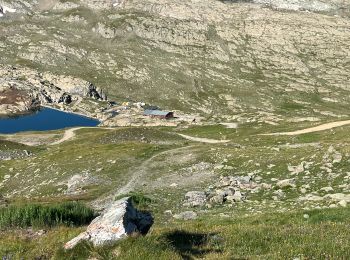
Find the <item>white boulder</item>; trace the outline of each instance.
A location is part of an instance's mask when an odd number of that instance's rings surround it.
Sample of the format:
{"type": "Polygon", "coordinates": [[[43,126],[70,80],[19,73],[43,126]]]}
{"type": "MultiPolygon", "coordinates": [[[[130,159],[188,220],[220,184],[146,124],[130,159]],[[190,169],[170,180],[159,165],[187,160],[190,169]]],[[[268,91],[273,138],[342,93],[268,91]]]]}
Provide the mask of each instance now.
{"type": "Polygon", "coordinates": [[[143,235],[147,234],[153,223],[153,217],[148,213],[141,212],[134,208],[129,197],[127,197],[114,202],[110,205],[99,217],[95,218],[87,228],[87,230],[65,244],[64,249],[70,249],[76,246],[80,242],[84,240],[90,241],[96,246],[100,246],[112,243],[133,234],[138,233],[143,235]]]}
{"type": "Polygon", "coordinates": [[[283,188],[292,188],[296,187],[295,182],[295,180],[293,179],[286,179],[278,181],[276,185],[278,186],[276,187],[283,188]]]}

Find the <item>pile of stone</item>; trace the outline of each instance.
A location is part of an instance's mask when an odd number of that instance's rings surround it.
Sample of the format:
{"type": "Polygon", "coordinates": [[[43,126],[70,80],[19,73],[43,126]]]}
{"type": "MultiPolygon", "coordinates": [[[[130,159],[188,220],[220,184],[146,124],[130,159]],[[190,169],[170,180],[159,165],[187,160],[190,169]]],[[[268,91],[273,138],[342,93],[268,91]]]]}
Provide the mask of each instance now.
{"type": "Polygon", "coordinates": [[[184,206],[189,207],[194,207],[209,206],[218,205],[226,203],[236,203],[245,201],[247,193],[256,191],[262,188],[266,189],[270,189],[272,185],[264,184],[266,183],[259,184],[253,181],[253,178],[250,176],[228,176],[224,177],[221,177],[219,181],[212,186],[209,187],[207,191],[190,191],[186,193],[184,206]]]}

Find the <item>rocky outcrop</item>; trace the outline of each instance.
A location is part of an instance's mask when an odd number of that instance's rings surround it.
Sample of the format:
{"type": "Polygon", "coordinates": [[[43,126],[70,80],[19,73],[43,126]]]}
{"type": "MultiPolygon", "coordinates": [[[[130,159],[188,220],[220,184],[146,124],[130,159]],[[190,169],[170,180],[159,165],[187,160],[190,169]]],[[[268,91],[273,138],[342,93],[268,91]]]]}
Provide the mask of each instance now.
{"type": "Polygon", "coordinates": [[[131,235],[137,234],[146,235],[153,224],[153,217],[148,213],[139,211],[133,207],[130,198],[123,198],[111,204],[100,216],[93,220],[85,232],[82,233],[78,236],[65,244],[64,249],[70,249],[77,245],[80,241],[86,240],[91,242],[96,246],[100,246],[112,243],[131,235]]]}
{"type": "Polygon", "coordinates": [[[0,17],[2,17],[7,13],[12,13],[16,12],[16,9],[10,8],[9,7],[0,5],[0,17]]]}
{"type": "Polygon", "coordinates": [[[1,80],[0,83],[0,116],[4,116],[18,114],[23,114],[28,112],[29,111],[37,109],[39,105],[38,101],[32,98],[26,91],[22,91],[12,88],[2,88],[1,84],[1,80]]]}
{"type": "Polygon", "coordinates": [[[48,105],[52,104],[61,105],[68,105],[85,97],[97,100],[107,100],[107,95],[93,84],[87,81],[69,76],[61,75],[57,75],[50,73],[39,73],[36,71],[27,68],[4,66],[0,68],[0,98],[2,97],[0,109],[0,114],[13,114],[30,110],[41,105],[48,105]],[[10,93],[6,98],[5,93],[10,93]]]}
{"type": "Polygon", "coordinates": [[[233,203],[244,202],[247,198],[247,194],[250,193],[257,192],[262,189],[266,189],[268,190],[272,188],[272,185],[264,183],[256,183],[252,176],[226,176],[220,178],[218,182],[208,188],[206,192],[198,191],[190,191],[185,194],[185,201],[183,205],[187,207],[198,207],[205,206],[210,207],[214,205],[220,205],[226,203],[235,204],[233,203]]]}

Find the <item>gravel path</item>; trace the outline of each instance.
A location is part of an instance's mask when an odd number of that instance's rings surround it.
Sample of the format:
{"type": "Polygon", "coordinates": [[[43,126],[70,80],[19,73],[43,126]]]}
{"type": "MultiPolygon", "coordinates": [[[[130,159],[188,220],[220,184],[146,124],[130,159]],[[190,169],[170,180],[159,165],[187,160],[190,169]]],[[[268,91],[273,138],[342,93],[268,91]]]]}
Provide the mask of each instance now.
{"type": "Polygon", "coordinates": [[[270,136],[277,135],[285,135],[290,136],[299,135],[303,134],[317,132],[332,129],[334,128],[343,126],[348,125],[350,124],[350,120],[346,120],[344,121],[340,121],[323,124],[318,126],[304,129],[294,131],[290,132],[281,132],[277,133],[263,134],[264,135],[270,136]]]}

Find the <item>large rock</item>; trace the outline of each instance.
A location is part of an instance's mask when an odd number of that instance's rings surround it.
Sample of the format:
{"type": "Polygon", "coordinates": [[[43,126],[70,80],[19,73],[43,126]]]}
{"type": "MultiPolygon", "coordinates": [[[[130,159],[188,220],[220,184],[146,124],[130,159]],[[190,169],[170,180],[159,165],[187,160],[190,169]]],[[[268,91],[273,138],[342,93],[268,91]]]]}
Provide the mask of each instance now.
{"type": "Polygon", "coordinates": [[[141,212],[134,208],[131,202],[130,198],[126,197],[113,203],[98,217],[94,219],[88,227],[87,230],[65,244],[64,249],[70,249],[77,245],[80,241],[86,240],[91,242],[96,246],[100,246],[113,243],[114,242],[136,233],[146,235],[153,224],[153,217],[148,213],[141,212]]]}

